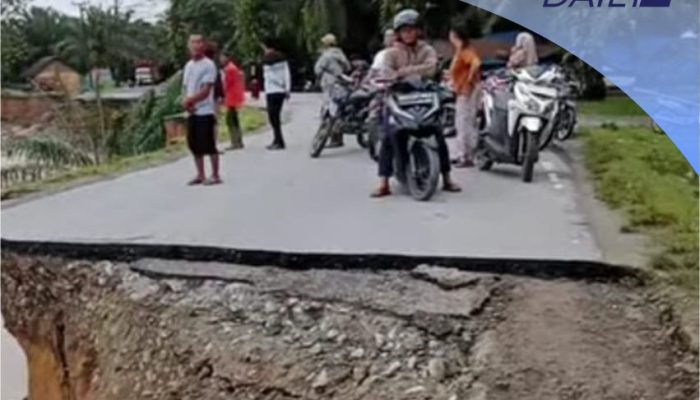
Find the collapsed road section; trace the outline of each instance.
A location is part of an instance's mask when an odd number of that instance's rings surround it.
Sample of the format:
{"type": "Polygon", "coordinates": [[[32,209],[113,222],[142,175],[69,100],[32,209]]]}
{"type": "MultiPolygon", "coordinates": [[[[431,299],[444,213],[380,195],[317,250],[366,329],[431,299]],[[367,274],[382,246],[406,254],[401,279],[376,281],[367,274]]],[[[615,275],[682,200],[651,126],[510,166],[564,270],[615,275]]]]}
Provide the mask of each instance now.
{"type": "Polygon", "coordinates": [[[451,400],[644,399],[684,400],[697,398],[697,357],[683,346],[668,307],[649,294],[636,278],[595,279],[535,278],[524,275],[486,273],[428,264],[393,269],[359,268],[296,268],[143,258],[123,260],[31,255],[6,249],[2,256],[2,310],[7,329],[17,338],[29,361],[29,399],[47,400],[200,399],[439,399],[451,400]]]}

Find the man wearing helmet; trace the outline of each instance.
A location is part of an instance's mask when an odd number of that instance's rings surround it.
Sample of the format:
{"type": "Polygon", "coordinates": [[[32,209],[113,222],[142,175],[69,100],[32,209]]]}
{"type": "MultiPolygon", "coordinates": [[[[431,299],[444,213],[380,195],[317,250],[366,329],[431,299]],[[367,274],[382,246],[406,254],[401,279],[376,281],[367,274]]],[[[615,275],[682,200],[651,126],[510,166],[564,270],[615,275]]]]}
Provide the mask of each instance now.
{"type": "MultiPolygon", "coordinates": [[[[412,9],[407,9],[398,13],[393,20],[393,27],[397,39],[394,45],[386,52],[384,60],[387,77],[399,79],[430,79],[435,73],[438,61],[436,51],[427,43],[420,39],[422,33],[420,13],[412,9]]],[[[385,134],[382,140],[381,150],[379,156],[379,169],[380,183],[378,188],[372,193],[372,197],[384,197],[391,194],[389,180],[393,173],[393,159],[395,150],[401,148],[397,143],[397,135],[385,129],[385,134]]],[[[462,191],[450,178],[450,161],[447,145],[442,135],[438,135],[438,150],[443,178],[444,191],[457,192],[462,191]]]]}

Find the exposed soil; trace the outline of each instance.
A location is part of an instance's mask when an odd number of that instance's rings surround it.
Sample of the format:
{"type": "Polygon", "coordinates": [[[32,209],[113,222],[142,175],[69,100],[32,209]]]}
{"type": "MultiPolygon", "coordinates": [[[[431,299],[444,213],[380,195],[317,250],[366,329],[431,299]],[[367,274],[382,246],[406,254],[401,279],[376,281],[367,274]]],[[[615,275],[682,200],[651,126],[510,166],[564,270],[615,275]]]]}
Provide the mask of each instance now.
{"type": "MultiPolygon", "coordinates": [[[[610,264],[631,266],[655,274],[659,272],[649,270],[653,256],[662,250],[661,246],[649,235],[641,232],[629,232],[624,228],[627,224],[625,215],[619,210],[613,210],[601,200],[597,198],[589,172],[585,167],[584,157],[581,140],[574,140],[555,144],[552,148],[559,156],[567,160],[573,171],[573,176],[577,194],[576,202],[585,215],[597,246],[601,250],[604,260],[610,264]]],[[[698,311],[697,293],[690,293],[656,279],[658,296],[665,298],[668,303],[673,304],[673,310],[679,322],[681,334],[695,353],[700,346],[698,342],[700,325],[700,315],[698,311]]]]}
{"type": "Polygon", "coordinates": [[[617,283],[552,280],[472,273],[425,265],[410,271],[291,270],[223,264],[143,260],[133,263],[89,262],[18,256],[5,253],[2,260],[2,310],[8,330],[17,337],[30,358],[30,399],[82,400],[87,399],[348,399],[542,400],[553,399],[599,400],[640,399],[684,400],[697,398],[697,355],[684,350],[668,306],[651,301],[644,288],[617,283]]]}

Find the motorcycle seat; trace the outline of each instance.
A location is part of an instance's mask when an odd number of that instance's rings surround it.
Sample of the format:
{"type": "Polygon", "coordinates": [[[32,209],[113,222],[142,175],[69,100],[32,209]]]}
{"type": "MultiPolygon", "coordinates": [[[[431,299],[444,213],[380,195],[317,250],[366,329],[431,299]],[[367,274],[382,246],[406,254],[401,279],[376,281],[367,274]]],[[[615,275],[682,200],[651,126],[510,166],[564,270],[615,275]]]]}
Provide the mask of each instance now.
{"type": "Polygon", "coordinates": [[[360,89],[353,92],[350,96],[350,101],[355,102],[360,102],[368,100],[373,96],[370,93],[365,90],[360,89]]]}

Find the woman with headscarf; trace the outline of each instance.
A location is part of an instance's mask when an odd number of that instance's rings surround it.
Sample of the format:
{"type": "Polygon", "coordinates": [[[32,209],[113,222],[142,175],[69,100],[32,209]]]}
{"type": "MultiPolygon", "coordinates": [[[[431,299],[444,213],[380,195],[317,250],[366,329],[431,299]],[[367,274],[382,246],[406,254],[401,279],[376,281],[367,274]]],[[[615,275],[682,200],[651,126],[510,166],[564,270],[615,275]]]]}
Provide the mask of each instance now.
{"type": "MultiPolygon", "coordinates": [[[[347,72],[352,68],[342,49],[337,46],[336,36],[330,33],[322,37],[321,42],[322,45],[321,54],[314,67],[314,72],[319,79],[324,98],[324,103],[330,101],[330,96],[333,86],[337,80],[337,76],[347,72]]],[[[342,134],[333,136],[327,148],[342,146],[342,134]]]]}
{"type": "Polygon", "coordinates": [[[507,65],[508,68],[523,68],[535,65],[539,62],[535,40],[532,34],[527,32],[523,32],[517,35],[515,46],[511,50],[510,56],[507,65]]]}

